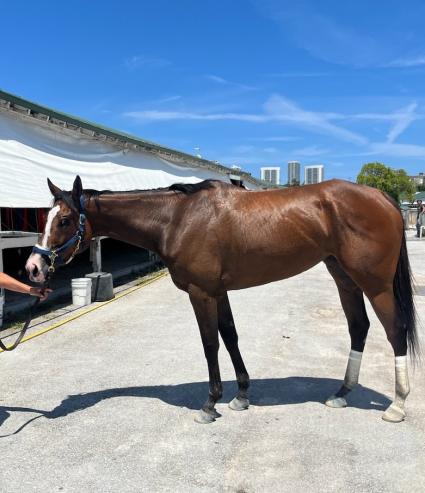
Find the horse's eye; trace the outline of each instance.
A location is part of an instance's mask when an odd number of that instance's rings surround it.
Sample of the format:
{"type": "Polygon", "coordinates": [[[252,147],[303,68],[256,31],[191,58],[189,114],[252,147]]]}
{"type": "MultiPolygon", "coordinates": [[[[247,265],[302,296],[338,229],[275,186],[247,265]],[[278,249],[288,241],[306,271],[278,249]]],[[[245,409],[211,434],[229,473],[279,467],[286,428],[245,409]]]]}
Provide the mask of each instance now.
{"type": "Polygon", "coordinates": [[[60,226],[65,227],[69,226],[70,224],[70,220],[67,218],[62,218],[60,222],[60,226]]]}

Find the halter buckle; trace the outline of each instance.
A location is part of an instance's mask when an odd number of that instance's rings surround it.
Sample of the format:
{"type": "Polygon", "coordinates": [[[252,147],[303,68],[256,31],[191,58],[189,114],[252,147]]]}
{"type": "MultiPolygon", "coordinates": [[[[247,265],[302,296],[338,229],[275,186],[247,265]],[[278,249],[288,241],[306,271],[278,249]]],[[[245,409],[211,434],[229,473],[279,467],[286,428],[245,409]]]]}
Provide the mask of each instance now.
{"type": "Polygon", "coordinates": [[[50,261],[50,265],[48,269],[49,274],[50,273],[54,273],[55,271],[55,265],[54,267],[55,261],[58,255],[55,250],[52,250],[50,255],[49,257],[50,261]]]}

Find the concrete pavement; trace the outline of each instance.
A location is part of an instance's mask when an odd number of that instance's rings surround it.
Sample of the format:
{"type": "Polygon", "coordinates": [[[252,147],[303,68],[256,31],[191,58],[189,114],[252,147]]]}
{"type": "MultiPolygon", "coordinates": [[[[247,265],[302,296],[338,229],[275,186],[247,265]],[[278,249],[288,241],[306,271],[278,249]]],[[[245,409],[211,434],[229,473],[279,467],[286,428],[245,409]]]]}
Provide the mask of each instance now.
{"type": "MultiPolygon", "coordinates": [[[[348,491],[361,492],[425,492],[425,383],[423,366],[411,374],[411,393],[407,401],[407,420],[397,425],[381,421],[381,414],[393,397],[394,376],[393,355],[383,329],[368,305],[371,327],[360,374],[361,385],[352,392],[347,409],[329,409],[322,402],[337,389],[344,374],[349,348],[348,332],[335,285],[322,264],[298,277],[252,289],[229,293],[240,341],[240,348],[252,380],[251,405],[248,411],[234,412],[226,406],[236,392],[233,369],[223,344],[219,351],[225,394],[217,409],[223,416],[211,425],[197,425],[192,417],[208,395],[207,368],[194,315],[186,294],[177,290],[168,276],[27,343],[11,354],[0,353],[0,436],[0,453],[0,492],[52,492],[296,492],[348,491]]],[[[407,241],[411,262],[419,288],[416,300],[419,316],[425,320],[425,241],[407,241]]]]}

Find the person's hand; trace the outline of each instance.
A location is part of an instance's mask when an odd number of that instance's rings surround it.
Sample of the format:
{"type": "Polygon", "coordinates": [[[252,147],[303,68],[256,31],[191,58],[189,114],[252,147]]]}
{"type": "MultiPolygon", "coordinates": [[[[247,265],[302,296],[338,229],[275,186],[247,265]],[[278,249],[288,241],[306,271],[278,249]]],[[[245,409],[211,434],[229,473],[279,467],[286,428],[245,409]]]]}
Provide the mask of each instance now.
{"type": "Polygon", "coordinates": [[[47,299],[49,293],[53,291],[52,290],[48,288],[36,287],[31,287],[30,292],[29,294],[33,296],[38,297],[43,301],[47,299]]]}

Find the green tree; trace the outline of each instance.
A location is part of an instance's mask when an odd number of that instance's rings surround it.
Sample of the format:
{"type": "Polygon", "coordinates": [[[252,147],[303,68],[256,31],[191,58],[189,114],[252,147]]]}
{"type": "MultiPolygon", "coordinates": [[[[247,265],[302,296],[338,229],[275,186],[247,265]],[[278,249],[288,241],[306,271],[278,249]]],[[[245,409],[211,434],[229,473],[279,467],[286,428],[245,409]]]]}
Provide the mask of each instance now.
{"type": "Polygon", "coordinates": [[[406,173],[403,169],[394,170],[381,163],[375,162],[365,164],[357,177],[357,183],[367,185],[381,190],[387,193],[396,200],[399,201],[404,198],[410,201],[413,201],[415,189],[414,185],[406,173]]]}

